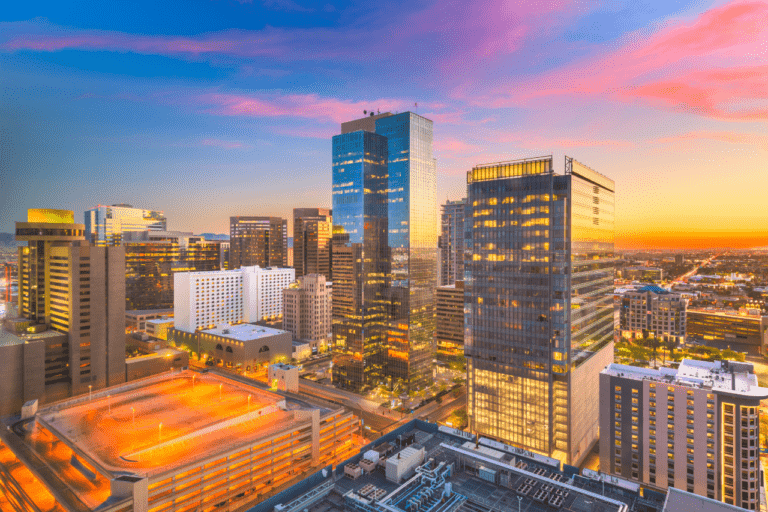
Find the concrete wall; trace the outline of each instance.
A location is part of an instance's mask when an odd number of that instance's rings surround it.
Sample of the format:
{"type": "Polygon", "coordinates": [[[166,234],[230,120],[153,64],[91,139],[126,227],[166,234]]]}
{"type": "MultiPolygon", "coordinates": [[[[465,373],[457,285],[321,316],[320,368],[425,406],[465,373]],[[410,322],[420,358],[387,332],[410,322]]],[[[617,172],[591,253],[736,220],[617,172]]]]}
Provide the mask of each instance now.
{"type": "Polygon", "coordinates": [[[23,395],[23,384],[24,380],[23,367],[23,344],[13,344],[0,346],[0,397],[0,416],[5,416],[13,414],[19,411],[24,402],[23,395]]]}
{"type": "Polygon", "coordinates": [[[148,356],[128,359],[124,361],[125,367],[125,380],[126,382],[165,372],[189,366],[189,353],[182,351],[176,351],[171,349],[167,349],[160,352],[158,356],[148,356]],[[169,358],[164,354],[170,354],[169,358]]]}

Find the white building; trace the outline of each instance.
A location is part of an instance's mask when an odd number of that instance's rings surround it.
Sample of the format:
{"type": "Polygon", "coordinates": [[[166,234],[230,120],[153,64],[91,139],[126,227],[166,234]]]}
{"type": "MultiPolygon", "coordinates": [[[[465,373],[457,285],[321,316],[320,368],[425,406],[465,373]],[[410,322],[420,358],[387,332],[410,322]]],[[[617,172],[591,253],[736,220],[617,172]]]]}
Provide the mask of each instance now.
{"type": "Polygon", "coordinates": [[[282,290],[286,288],[294,281],[295,271],[289,268],[263,268],[256,266],[232,270],[178,273],[174,274],[174,306],[175,328],[182,331],[193,332],[199,329],[209,329],[222,324],[233,324],[241,322],[254,322],[282,317],[282,290]]]}

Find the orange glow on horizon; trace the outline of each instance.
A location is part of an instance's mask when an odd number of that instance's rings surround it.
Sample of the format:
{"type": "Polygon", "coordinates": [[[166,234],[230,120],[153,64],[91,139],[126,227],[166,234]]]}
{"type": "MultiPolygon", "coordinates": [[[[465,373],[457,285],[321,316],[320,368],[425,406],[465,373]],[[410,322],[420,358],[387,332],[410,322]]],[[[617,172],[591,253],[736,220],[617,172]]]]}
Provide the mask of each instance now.
{"type": "Polygon", "coordinates": [[[768,247],[768,231],[744,232],[735,229],[731,231],[679,231],[675,230],[617,234],[615,242],[616,249],[711,249],[722,248],[745,249],[768,247]]]}

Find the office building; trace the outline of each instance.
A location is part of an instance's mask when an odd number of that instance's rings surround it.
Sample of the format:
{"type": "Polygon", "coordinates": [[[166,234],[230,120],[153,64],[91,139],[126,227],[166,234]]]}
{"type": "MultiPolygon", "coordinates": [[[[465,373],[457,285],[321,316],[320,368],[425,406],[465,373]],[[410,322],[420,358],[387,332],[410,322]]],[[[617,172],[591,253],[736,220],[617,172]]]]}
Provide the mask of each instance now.
{"type": "Polygon", "coordinates": [[[220,255],[220,269],[225,270],[230,269],[230,241],[220,241],[219,245],[220,255]]]}
{"type": "Polygon", "coordinates": [[[127,204],[118,204],[110,206],[99,205],[84,212],[86,238],[91,244],[99,246],[114,246],[121,245],[124,239],[128,237],[133,233],[139,233],[149,230],[165,231],[167,227],[167,221],[162,211],[146,210],[133,207],[127,204]]]}
{"type": "Polygon", "coordinates": [[[623,293],[620,299],[620,327],[623,336],[640,337],[644,335],[653,336],[660,339],[678,342],[684,342],[686,333],[686,314],[688,301],[680,295],[654,285],[650,285],[623,293]]]}
{"type": "Polygon", "coordinates": [[[293,266],[296,271],[296,278],[309,274],[318,274],[324,276],[328,281],[332,281],[331,267],[331,248],[333,228],[331,210],[318,208],[296,208],[293,213],[293,266]]]}
{"type": "Polygon", "coordinates": [[[684,263],[684,255],[680,254],[676,254],[678,255],[675,255],[675,265],[678,266],[682,266],[684,263]]]}
{"type": "Polygon", "coordinates": [[[126,263],[125,270],[126,294],[126,309],[130,310],[173,309],[174,299],[174,275],[178,272],[192,272],[215,271],[220,269],[220,241],[207,241],[203,237],[181,232],[153,231],[146,231],[139,233],[133,233],[129,241],[124,241],[126,263]]]}
{"type": "Polygon", "coordinates": [[[288,251],[287,220],[277,217],[256,217],[239,216],[230,218],[230,235],[229,262],[231,270],[247,266],[274,267],[288,267],[288,251]]]}
{"type": "Polygon", "coordinates": [[[445,361],[464,357],[464,281],[457,281],[453,285],[437,287],[435,296],[436,302],[435,310],[436,328],[435,333],[437,357],[445,361]]]}
{"type": "Polygon", "coordinates": [[[743,308],[738,310],[713,308],[689,308],[687,312],[686,329],[686,341],[697,342],[724,349],[729,347],[733,350],[747,352],[753,355],[762,354],[768,354],[768,316],[763,315],[760,309],[751,309],[743,308]]]}
{"type": "Polygon", "coordinates": [[[332,337],[332,285],[324,276],[317,274],[309,274],[298,278],[297,282],[283,290],[283,328],[293,334],[293,339],[308,342],[313,353],[324,352],[329,348],[332,337]]]}
{"type": "Polygon", "coordinates": [[[34,399],[47,402],[125,382],[125,310],[124,249],[120,247],[97,247],[86,244],[83,224],[75,224],[73,212],[62,210],[28,210],[28,222],[16,222],[16,240],[27,242],[27,246],[18,247],[19,270],[18,322],[14,322],[13,333],[6,333],[4,347],[11,351],[3,358],[3,381],[12,381],[18,393],[4,395],[3,403],[16,410],[18,404],[34,399]]]}
{"type": "Polygon", "coordinates": [[[0,430],[0,460],[3,464],[0,495],[15,501],[17,510],[42,510],[64,512],[110,511],[115,512],[218,510],[224,512],[244,511],[293,483],[301,481],[304,476],[345,460],[359,450],[355,437],[361,427],[358,418],[343,409],[313,404],[310,398],[298,400],[219,375],[177,370],[97,392],[88,397],[69,400],[28,413],[27,428],[10,428],[19,418],[10,419],[0,430]]]}
{"type": "Polygon", "coordinates": [[[333,138],[333,201],[334,223],[333,271],[334,287],[334,344],[337,349],[333,377],[336,384],[352,388],[379,383],[411,389],[425,386],[430,378],[433,353],[434,307],[437,262],[436,165],[432,153],[432,121],[410,112],[395,115],[380,114],[342,124],[342,133],[333,138]],[[337,253],[341,260],[337,266],[337,253]],[[344,275],[340,278],[337,269],[344,275]]]}
{"type": "Polygon", "coordinates": [[[243,322],[252,323],[283,318],[283,296],[282,291],[294,281],[294,269],[286,268],[263,268],[255,266],[231,270],[204,272],[180,272],[175,274],[174,313],[176,330],[194,332],[199,329],[208,329],[224,324],[233,324],[243,322]]]}
{"type": "Polygon", "coordinates": [[[142,332],[146,331],[147,325],[147,321],[157,319],[172,317],[174,312],[173,309],[154,310],[126,310],[125,315],[125,326],[127,331],[135,331],[142,332]]]}
{"type": "Polygon", "coordinates": [[[602,471],[661,490],[673,487],[750,510],[760,510],[760,488],[762,484],[759,455],[759,415],[760,401],[768,397],[768,388],[759,388],[752,364],[729,361],[697,361],[684,359],[677,370],[670,368],[650,369],[614,364],[609,365],[600,375],[600,467],[602,471]]]}
{"type": "Polygon", "coordinates": [[[663,280],[663,269],[651,267],[627,267],[621,270],[622,277],[629,280],[638,281],[657,282],[663,280]]]}
{"type": "Polygon", "coordinates": [[[566,156],[565,175],[554,174],[551,156],[475,166],[468,175],[468,222],[473,223],[470,232],[471,259],[465,262],[465,349],[468,377],[468,413],[472,431],[578,466],[598,438],[598,405],[594,396],[600,371],[613,360],[614,313],[613,302],[614,248],[614,182],[566,156]]]}
{"type": "Polygon", "coordinates": [[[440,262],[438,280],[440,286],[452,285],[455,281],[463,281],[464,255],[465,221],[466,198],[456,201],[448,201],[441,206],[441,230],[439,240],[439,258],[440,262]]]}

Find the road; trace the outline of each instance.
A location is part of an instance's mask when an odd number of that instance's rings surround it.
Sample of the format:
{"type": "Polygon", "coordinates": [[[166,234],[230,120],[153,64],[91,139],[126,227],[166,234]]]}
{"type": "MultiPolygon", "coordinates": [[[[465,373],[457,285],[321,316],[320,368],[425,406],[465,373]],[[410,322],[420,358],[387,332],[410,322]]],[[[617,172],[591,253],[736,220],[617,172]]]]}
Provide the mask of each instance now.
{"type": "Polygon", "coordinates": [[[697,271],[701,268],[706,266],[713,260],[717,258],[719,254],[712,256],[708,259],[697,266],[692,270],[675,280],[675,283],[687,283],[689,278],[694,275],[695,275],[697,271]]]}

